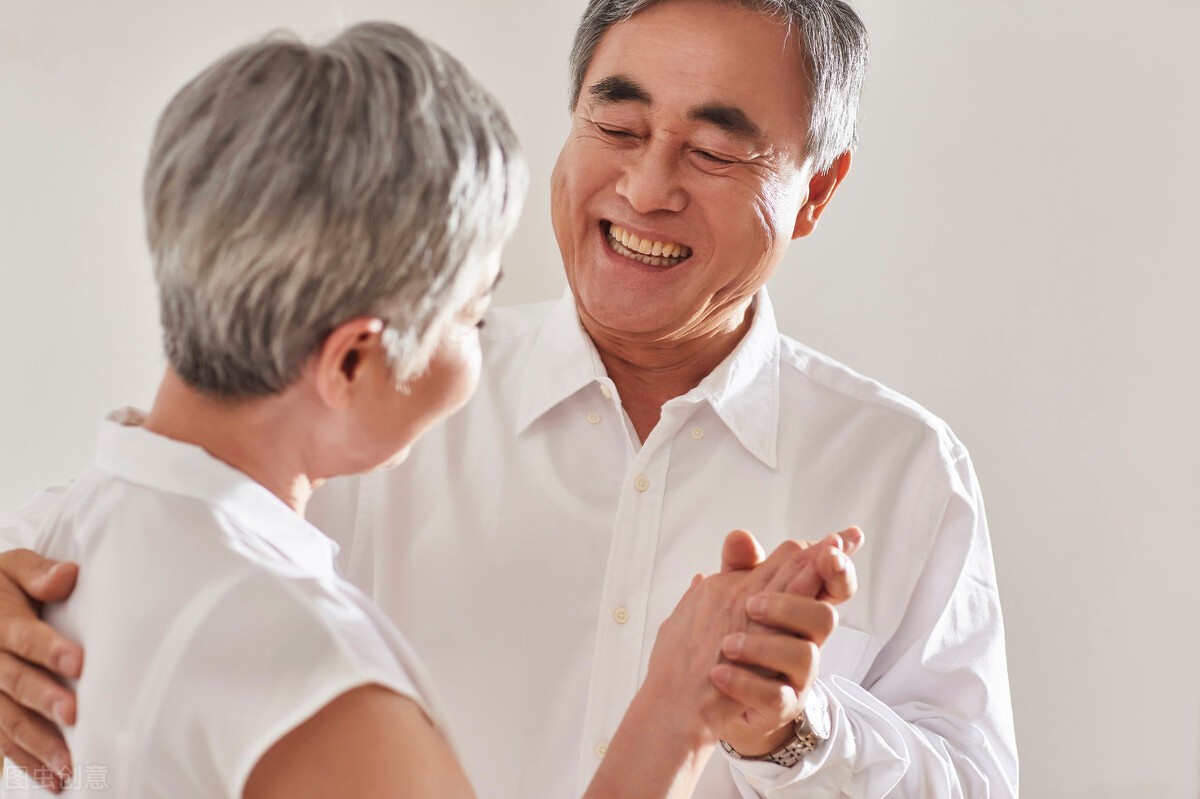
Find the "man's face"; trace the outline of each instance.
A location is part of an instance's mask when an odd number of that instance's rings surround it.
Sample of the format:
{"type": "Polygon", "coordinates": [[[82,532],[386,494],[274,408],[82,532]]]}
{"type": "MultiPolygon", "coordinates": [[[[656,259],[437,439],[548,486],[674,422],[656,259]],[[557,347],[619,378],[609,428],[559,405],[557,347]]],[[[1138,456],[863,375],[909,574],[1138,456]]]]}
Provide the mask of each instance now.
{"type": "Polygon", "coordinates": [[[600,42],[583,80],[570,131],[552,177],[552,218],[569,282],[588,328],[667,341],[700,335],[738,322],[746,301],[765,283],[797,231],[797,214],[809,196],[803,157],[808,117],[803,64],[795,33],[758,13],[702,0],[666,0],[609,29],[600,42]]]}

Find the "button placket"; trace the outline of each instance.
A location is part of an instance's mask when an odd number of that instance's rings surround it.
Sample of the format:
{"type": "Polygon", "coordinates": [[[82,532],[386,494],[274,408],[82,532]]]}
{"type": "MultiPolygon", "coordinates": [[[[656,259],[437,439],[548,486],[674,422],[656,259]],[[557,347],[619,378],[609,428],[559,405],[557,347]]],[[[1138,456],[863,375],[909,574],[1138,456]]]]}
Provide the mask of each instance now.
{"type": "Polygon", "coordinates": [[[631,452],[618,506],[601,600],[599,625],[585,720],[584,757],[580,764],[579,783],[582,794],[597,764],[596,742],[604,740],[619,726],[624,710],[636,694],[645,649],[653,639],[653,630],[646,631],[645,621],[662,520],[663,493],[674,439],[680,430],[678,420],[670,419],[647,440],[647,446],[631,452]]]}

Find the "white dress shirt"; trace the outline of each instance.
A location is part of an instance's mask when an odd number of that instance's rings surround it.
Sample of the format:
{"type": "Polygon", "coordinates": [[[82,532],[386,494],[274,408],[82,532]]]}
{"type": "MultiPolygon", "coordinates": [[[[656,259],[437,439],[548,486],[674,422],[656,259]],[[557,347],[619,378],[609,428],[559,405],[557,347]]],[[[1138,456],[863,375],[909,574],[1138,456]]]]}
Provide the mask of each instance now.
{"type": "Polygon", "coordinates": [[[770,549],[785,538],[815,539],[857,523],[868,541],[858,556],[859,594],[841,608],[841,625],[822,650],[819,685],[832,706],[832,738],[793,769],[714,756],[697,797],[1015,797],[1017,770],[1001,615],[982,501],[966,451],[943,422],[910,401],[779,334],[766,291],[757,296],[752,327],[737,349],[694,390],[665,404],[658,427],[640,445],[593,345],[581,329],[570,294],[557,302],[493,311],[484,330],[484,370],[478,393],[465,409],[418,442],[407,462],[395,470],[329,484],[314,498],[309,517],[341,542],[346,575],[377,600],[415,645],[440,685],[470,776],[483,798],[550,799],[581,794],[645,674],[656,631],[696,573],[716,571],[725,533],[748,528],[770,549]]]}
{"type": "Polygon", "coordinates": [[[714,755],[696,795],[702,799],[745,797],[1011,797],[1017,793],[1017,767],[1000,608],[982,500],[966,451],[943,422],[908,400],[779,334],[766,292],[761,292],[748,336],[695,390],[666,404],[653,434],[640,446],[594,347],[580,327],[572,299],[493,311],[484,332],[484,369],[478,393],[464,410],[422,438],[402,467],[361,478],[335,480],[316,493],[309,517],[342,544],[340,560],[348,576],[377,601],[412,641],[440,687],[468,774],[483,799],[556,799],[581,794],[645,673],[656,631],[696,573],[716,571],[725,533],[748,528],[769,548],[788,537],[814,539],[857,523],[869,538],[857,561],[859,594],[840,608],[841,625],[821,651],[819,687],[831,701],[832,738],[793,769],[714,755]]]}
{"type": "MultiPolygon", "coordinates": [[[[34,548],[48,556],[84,564],[70,600],[47,608],[46,620],[85,647],[83,676],[72,685],[78,696],[78,723],[65,731],[76,768],[71,787],[118,797],[239,797],[254,765],[273,744],[342,693],[361,685],[378,684],[415,699],[437,720],[441,716],[411,649],[369,599],[335,573],[336,545],[259,484],[196,447],[111,421],[104,423],[96,464],[66,491],[43,523],[34,548]]],[[[26,775],[11,767],[4,777],[4,796],[51,795],[33,788],[26,775]]]]}

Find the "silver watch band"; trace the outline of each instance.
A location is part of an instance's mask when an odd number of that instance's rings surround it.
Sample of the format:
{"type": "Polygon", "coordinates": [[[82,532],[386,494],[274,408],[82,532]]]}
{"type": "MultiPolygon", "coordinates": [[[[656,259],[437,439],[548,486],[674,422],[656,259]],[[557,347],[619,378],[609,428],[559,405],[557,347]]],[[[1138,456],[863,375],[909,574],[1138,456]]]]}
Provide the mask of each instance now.
{"type": "Polygon", "coordinates": [[[830,736],[830,723],[828,705],[823,693],[818,689],[810,691],[805,709],[793,724],[793,738],[776,750],[768,754],[757,756],[745,756],[739,753],[725,740],[721,740],[722,747],[729,756],[739,760],[771,762],[786,768],[791,768],[801,761],[804,757],[814,751],[830,736]]]}

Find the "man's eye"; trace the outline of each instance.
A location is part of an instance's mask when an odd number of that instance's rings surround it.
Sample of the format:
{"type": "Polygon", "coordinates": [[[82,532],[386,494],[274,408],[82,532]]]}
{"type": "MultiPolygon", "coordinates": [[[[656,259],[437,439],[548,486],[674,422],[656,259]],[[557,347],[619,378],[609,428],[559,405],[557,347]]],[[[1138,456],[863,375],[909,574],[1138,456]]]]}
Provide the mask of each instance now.
{"type": "Polygon", "coordinates": [[[722,165],[728,165],[736,162],[733,160],[722,158],[712,153],[702,150],[695,150],[694,152],[703,159],[711,163],[722,165]]]}
{"type": "Polygon", "coordinates": [[[628,131],[604,126],[597,124],[596,127],[602,133],[608,136],[616,138],[629,138],[634,135],[628,131]]]}

